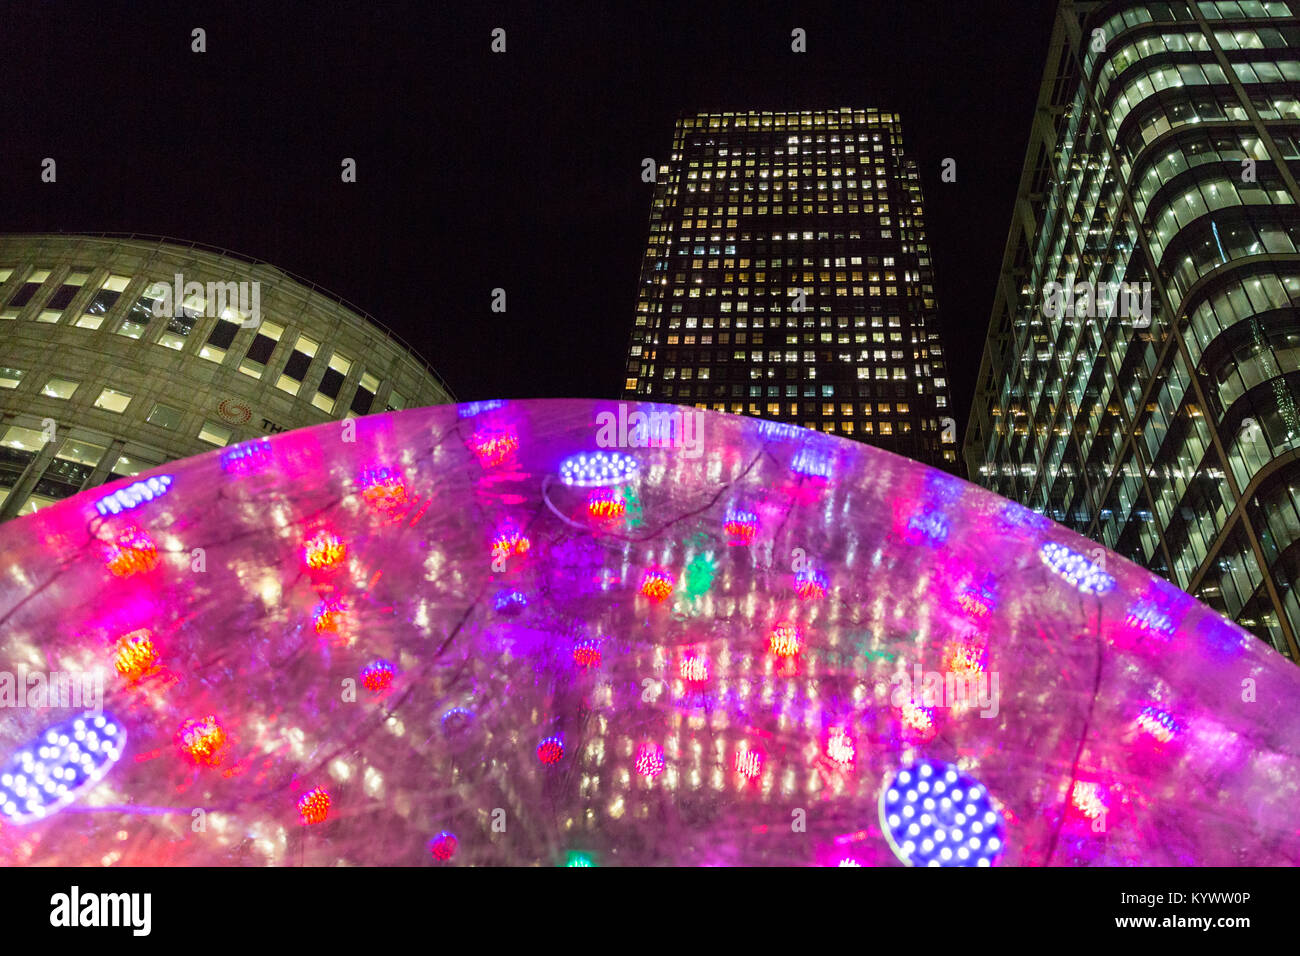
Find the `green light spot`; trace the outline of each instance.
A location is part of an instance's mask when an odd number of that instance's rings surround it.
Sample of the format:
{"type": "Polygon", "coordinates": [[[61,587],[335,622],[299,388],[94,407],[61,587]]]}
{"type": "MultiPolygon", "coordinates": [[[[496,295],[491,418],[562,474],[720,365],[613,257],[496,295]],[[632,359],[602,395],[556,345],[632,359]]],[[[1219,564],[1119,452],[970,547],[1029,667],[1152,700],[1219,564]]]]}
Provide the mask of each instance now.
{"type": "Polygon", "coordinates": [[[577,851],[569,851],[564,865],[567,867],[594,867],[595,865],[590,855],[586,853],[577,851]]]}

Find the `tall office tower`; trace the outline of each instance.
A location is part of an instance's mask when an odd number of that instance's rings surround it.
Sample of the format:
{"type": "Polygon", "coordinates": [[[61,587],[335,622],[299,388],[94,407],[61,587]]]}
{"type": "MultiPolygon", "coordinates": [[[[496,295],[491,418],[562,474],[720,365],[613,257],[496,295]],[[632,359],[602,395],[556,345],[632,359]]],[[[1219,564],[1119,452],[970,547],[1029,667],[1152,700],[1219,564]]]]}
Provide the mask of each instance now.
{"type": "Polygon", "coordinates": [[[625,381],[625,396],[763,417],[863,441],[939,467],[956,470],[956,440],[937,325],[932,269],[917,169],[904,152],[899,118],[891,112],[845,109],[827,111],[703,113],[678,119],[670,159],[657,165],[653,205],[625,381]]]}
{"type": "Polygon", "coordinates": [[[1065,3],[1058,10],[964,448],[970,476],[1145,565],[1252,630],[1295,661],[1300,623],[1300,342],[1300,188],[1300,5],[1273,0],[1065,3]]]}

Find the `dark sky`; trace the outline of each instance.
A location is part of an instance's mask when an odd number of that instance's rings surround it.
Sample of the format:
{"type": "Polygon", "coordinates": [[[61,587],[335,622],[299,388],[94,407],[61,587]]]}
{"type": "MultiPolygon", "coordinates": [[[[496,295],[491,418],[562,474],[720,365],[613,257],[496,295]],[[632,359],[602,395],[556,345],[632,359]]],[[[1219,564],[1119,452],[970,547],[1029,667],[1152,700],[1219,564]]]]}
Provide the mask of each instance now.
{"type": "Polygon", "coordinates": [[[133,231],[199,241],[254,256],[311,279],[369,311],[422,351],[463,401],[491,397],[616,396],[621,386],[652,188],[640,180],[641,159],[666,157],[679,111],[878,106],[901,113],[908,150],[920,164],[957,420],[964,428],[1048,41],[1055,0],[802,4],[608,3],[319,4],[308,7],[205,5],[149,12],[132,6],[0,5],[0,130],[0,231],[133,231]],[[57,160],[58,183],[40,183],[40,162],[47,155],[57,160]],[[508,312],[494,315],[488,308],[493,287],[507,289],[508,312]],[[343,157],[358,161],[358,183],[339,181],[343,157]],[[807,30],[808,53],[790,52],[792,28],[807,30]],[[490,53],[491,30],[507,30],[507,53],[490,53]],[[957,183],[939,181],[944,157],[957,159],[957,183]],[[207,30],[207,53],[190,52],[193,27],[207,30]]]}

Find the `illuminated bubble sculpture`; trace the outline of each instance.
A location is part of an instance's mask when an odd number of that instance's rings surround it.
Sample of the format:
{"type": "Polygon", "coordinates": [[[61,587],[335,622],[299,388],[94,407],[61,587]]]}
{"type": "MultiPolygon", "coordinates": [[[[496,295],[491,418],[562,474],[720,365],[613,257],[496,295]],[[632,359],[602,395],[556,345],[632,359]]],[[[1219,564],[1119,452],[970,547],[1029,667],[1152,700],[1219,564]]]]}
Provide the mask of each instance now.
{"type": "Polygon", "coordinates": [[[692,443],[604,427],[613,416],[681,414],[666,405],[568,400],[429,407],[355,418],[355,441],[340,441],[335,423],[268,436],[106,484],[0,526],[0,866],[504,865],[557,866],[576,859],[599,865],[1300,865],[1300,668],[1210,608],[1113,552],[978,487],[873,447],[787,425],[702,411],[692,443]],[[79,699],[54,672],[102,678],[100,700],[79,699]],[[194,807],[219,808],[219,825],[191,828],[194,807]],[[810,806],[804,830],[772,824],[810,806]],[[23,669],[46,667],[44,689],[23,669]]]}

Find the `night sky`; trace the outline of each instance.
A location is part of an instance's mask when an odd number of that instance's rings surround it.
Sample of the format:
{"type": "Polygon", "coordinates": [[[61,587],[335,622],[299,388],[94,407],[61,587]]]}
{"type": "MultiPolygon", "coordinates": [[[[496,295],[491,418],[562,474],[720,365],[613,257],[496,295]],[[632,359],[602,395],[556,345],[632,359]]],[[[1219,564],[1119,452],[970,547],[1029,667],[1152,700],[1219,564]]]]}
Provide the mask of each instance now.
{"type": "Polygon", "coordinates": [[[0,231],[144,232],[225,247],[306,277],[371,313],[424,353],[460,398],[615,397],[621,388],[653,187],[640,180],[641,159],[667,157],[676,115],[697,110],[802,109],[875,106],[902,114],[906,148],[920,165],[956,418],[965,425],[1050,33],[1055,0],[802,4],[638,4],[613,0],[603,4],[323,4],[302,10],[268,4],[145,11],[130,7],[12,4],[0,8],[0,73],[6,93],[0,112],[0,231]],[[58,183],[40,182],[41,160],[56,158],[58,183]],[[340,182],[342,158],[357,159],[358,182],[340,182]],[[789,50],[794,27],[807,30],[808,53],[789,50]],[[494,286],[507,291],[507,313],[489,311],[494,286]],[[507,53],[489,51],[494,27],[507,30],[507,53]],[[957,159],[957,183],[940,182],[944,157],[957,159]],[[207,53],[190,52],[193,27],[206,29],[207,53]]]}

